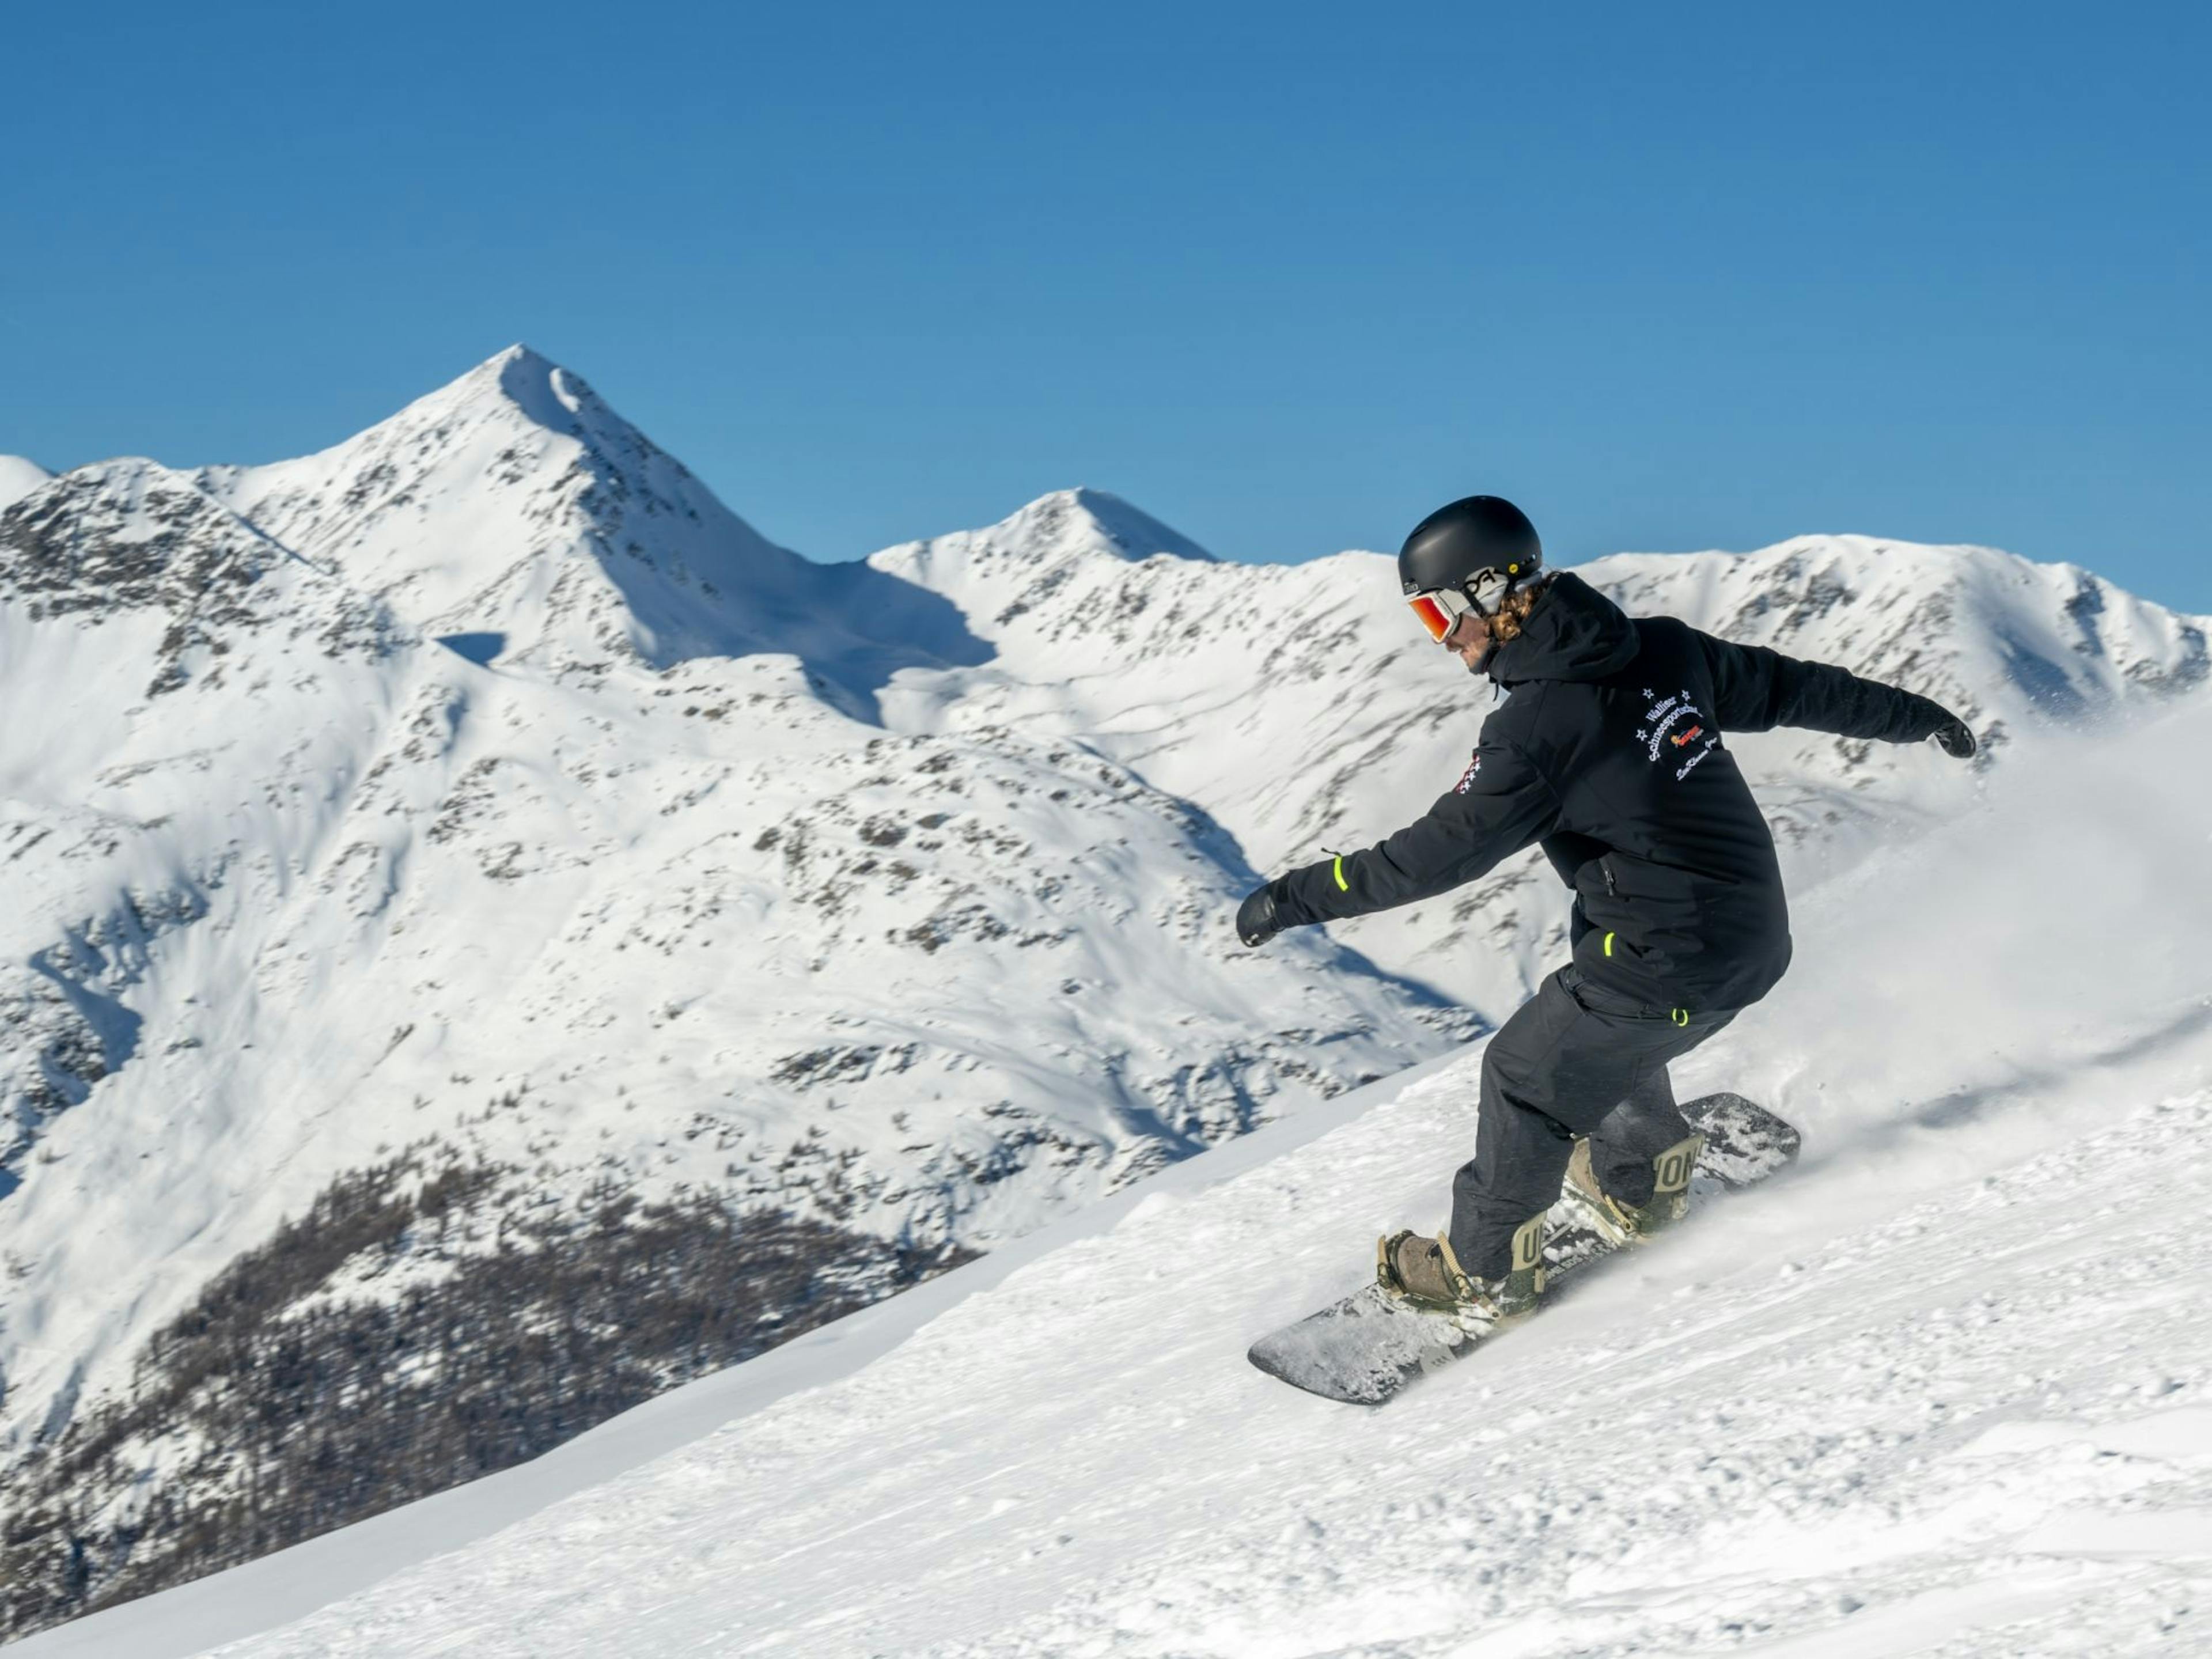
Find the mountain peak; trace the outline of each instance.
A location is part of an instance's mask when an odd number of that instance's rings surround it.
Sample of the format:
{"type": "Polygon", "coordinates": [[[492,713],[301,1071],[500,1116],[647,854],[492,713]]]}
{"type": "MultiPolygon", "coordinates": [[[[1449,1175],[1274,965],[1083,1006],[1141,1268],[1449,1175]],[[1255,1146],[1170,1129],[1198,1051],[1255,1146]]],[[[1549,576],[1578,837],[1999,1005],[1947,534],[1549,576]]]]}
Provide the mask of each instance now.
{"type": "Polygon", "coordinates": [[[802,659],[821,693],[858,718],[873,719],[873,687],[897,665],[973,659],[981,649],[945,602],[874,578],[833,575],[759,535],[678,462],[609,406],[577,374],[517,343],[348,441],[312,456],[257,468],[204,468],[191,482],[276,544],[337,574],[425,635],[514,665],[540,654],[546,664],[602,663],[627,657],[661,669],[690,657],[789,654],[802,659]],[[854,583],[866,580],[874,599],[864,623],[848,614],[854,583]]]}
{"type": "Polygon", "coordinates": [[[1129,569],[1164,555],[1184,568],[1218,563],[1206,550],[1115,495],[1088,487],[1075,487],[1036,498],[1006,518],[981,529],[952,532],[883,550],[866,559],[868,567],[906,583],[950,597],[972,621],[992,617],[981,637],[997,639],[1002,628],[1058,593],[1064,599],[1079,588],[1119,586],[1126,580],[1144,580],[1129,569]]]}
{"type": "Polygon", "coordinates": [[[1116,495],[1085,485],[1043,495],[980,534],[993,540],[1065,554],[1084,550],[1103,551],[1133,563],[1161,553],[1209,563],[1217,562],[1207,550],[1116,495]]]}
{"type": "Polygon", "coordinates": [[[0,512],[49,482],[52,476],[45,468],[22,457],[0,454],[0,512]]]}
{"type": "Polygon", "coordinates": [[[686,469],[607,404],[579,374],[516,343],[349,440],[311,456],[253,468],[204,468],[194,481],[281,545],[332,570],[431,634],[498,634],[520,654],[533,641],[563,639],[561,650],[590,661],[629,653],[659,665],[689,655],[759,650],[799,627],[809,575],[802,560],[759,537],[686,469]]]}
{"type": "Polygon", "coordinates": [[[605,403],[581,376],[520,342],[497,352],[441,387],[418,398],[371,431],[402,423],[416,425],[426,419],[477,419],[513,413],[535,427],[580,440],[599,448],[629,449],[644,441],[635,428],[605,403]]]}

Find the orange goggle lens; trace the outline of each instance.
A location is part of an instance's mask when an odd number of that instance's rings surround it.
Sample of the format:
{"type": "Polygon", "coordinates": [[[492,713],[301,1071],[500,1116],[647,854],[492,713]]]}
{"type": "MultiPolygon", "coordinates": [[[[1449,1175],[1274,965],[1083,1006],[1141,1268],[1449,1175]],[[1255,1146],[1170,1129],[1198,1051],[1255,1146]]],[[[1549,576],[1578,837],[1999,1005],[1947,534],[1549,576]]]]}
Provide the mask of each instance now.
{"type": "Polygon", "coordinates": [[[1409,600],[1410,608],[1433,639],[1441,641],[1448,635],[1457,619],[1446,611],[1435,595],[1424,594],[1416,596],[1409,600]]]}

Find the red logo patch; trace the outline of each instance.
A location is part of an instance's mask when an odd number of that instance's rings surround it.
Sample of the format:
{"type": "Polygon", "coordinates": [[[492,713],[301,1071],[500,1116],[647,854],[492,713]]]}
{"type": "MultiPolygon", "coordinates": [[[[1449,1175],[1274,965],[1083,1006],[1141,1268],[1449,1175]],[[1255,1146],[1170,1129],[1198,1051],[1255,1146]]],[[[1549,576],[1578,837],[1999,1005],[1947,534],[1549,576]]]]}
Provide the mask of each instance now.
{"type": "Polygon", "coordinates": [[[1468,792],[1478,776],[1481,764],[1481,757],[1479,750],[1474,752],[1473,757],[1456,784],[1454,793],[1462,794],[1468,792]]]}

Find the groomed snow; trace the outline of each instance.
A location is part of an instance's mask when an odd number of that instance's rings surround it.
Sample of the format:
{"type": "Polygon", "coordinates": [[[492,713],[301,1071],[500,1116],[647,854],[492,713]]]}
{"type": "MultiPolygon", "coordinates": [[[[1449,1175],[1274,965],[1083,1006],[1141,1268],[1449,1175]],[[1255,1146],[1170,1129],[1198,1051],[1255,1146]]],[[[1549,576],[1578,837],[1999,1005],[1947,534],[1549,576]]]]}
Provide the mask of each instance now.
{"type": "MultiPolygon", "coordinates": [[[[860,1317],[940,1310],[873,1363],[796,1392],[747,1400],[742,1378],[805,1365],[787,1350],[714,1381],[732,1415],[720,1428],[291,1625],[220,1650],[227,1656],[898,1655],[1550,1659],[1604,1655],[2180,1654],[2212,1645],[2212,1234],[2202,1225],[2212,1139],[2212,710],[2200,700],[2141,729],[2054,741],[1978,787],[1960,774],[1951,813],[1800,899],[1798,967],[1778,994],[1680,1071],[1682,1088],[1741,1087],[1806,1128],[1803,1169],[1610,1272],[1531,1327],[1377,1413],[1295,1395],[1243,1364],[1250,1337],[1346,1287],[1384,1225],[1433,1221],[1469,1133],[1474,1051],[1352,1114],[1342,1101],[1168,1171],[1007,1274],[1004,1258],[860,1317]]],[[[22,1655],[166,1653],[162,1595],[21,1644],[22,1655]]],[[[252,1620],[243,1573],[195,1588],[252,1620]]]]}

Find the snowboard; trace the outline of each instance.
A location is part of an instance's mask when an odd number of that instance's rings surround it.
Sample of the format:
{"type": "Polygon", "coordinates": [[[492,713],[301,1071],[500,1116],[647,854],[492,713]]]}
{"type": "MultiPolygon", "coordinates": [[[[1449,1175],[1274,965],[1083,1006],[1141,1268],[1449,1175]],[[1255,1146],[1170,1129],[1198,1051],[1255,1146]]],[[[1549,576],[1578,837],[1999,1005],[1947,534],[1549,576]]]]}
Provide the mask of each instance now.
{"type": "MultiPolygon", "coordinates": [[[[1247,1353],[1255,1367],[1303,1390],[1348,1404],[1382,1405],[1425,1375],[1465,1357],[1482,1344],[1488,1332],[1481,1323],[1411,1306],[1370,1279],[1360,1291],[1259,1340],[1247,1353]]],[[[1705,1142],[1689,1185],[1691,1216],[1721,1194],[1755,1184],[1789,1165],[1799,1153],[1800,1134],[1791,1125],[1739,1095],[1718,1092],[1680,1105],[1681,1113],[1705,1142]]],[[[1620,1248],[1599,1233],[1578,1204],[1565,1198],[1551,1210],[1545,1252],[1548,1302],[1564,1283],[1620,1248]]]]}

